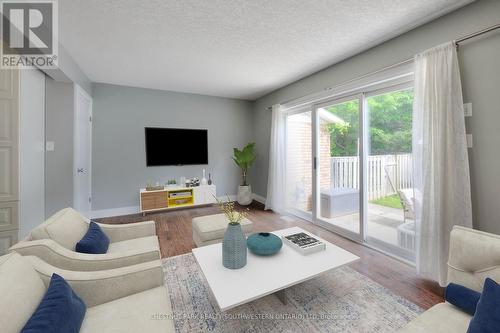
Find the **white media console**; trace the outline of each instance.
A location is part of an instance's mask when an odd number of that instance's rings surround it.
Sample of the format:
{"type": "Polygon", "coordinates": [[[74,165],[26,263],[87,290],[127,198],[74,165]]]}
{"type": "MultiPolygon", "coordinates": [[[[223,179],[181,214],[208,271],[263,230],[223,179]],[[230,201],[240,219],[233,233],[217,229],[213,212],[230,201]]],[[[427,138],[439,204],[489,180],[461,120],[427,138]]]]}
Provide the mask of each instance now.
{"type": "Polygon", "coordinates": [[[177,187],[179,186],[166,187],[160,190],[154,190],[148,191],[145,189],[140,189],[140,210],[145,216],[145,213],[171,209],[185,207],[206,205],[216,203],[216,187],[213,183],[212,185],[202,185],[194,187],[177,187]]]}

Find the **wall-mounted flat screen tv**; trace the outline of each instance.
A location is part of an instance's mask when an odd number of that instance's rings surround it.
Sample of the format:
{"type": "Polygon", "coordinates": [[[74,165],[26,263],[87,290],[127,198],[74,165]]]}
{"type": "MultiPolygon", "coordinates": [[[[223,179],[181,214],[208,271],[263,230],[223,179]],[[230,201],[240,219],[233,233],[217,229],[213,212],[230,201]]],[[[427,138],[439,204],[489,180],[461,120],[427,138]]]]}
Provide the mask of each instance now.
{"type": "Polygon", "coordinates": [[[147,166],[191,165],[197,165],[208,164],[208,149],[207,130],[203,129],[156,128],[155,128],[145,127],[146,161],[147,166]]]}

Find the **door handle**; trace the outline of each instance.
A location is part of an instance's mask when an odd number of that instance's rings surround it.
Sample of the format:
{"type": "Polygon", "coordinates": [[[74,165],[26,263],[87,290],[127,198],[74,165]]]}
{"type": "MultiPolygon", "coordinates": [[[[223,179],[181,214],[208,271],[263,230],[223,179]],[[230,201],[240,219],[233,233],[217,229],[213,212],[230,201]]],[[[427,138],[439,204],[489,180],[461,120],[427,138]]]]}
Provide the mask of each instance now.
{"type": "Polygon", "coordinates": [[[82,168],[78,168],[77,171],[79,173],[83,173],[84,171],[84,169],[82,168]]]}

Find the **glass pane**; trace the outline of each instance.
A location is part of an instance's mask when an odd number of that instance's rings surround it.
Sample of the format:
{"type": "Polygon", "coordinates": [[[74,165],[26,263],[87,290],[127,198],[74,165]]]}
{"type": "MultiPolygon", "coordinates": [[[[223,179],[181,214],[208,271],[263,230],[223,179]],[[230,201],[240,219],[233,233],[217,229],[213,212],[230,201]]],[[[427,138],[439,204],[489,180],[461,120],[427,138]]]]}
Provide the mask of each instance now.
{"type": "Polygon", "coordinates": [[[396,255],[411,259],[415,248],[415,224],[413,220],[412,139],[412,119],[413,89],[391,92],[367,98],[369,139],[367,173],[368,208],[367,223],[367,236],[387,245],[386,250],[392,251],[396,255]]]}
{"type": "Polygon", "coordinates": [[[319,216],[322,220],[355,233],[360,233],[359,198],[359,114],[360,110],[359,99],[353,100],[318,109],[319,123],[319,150],[318,181],[320,190],[319,203],[319,216]]]}
{"type": "Polygon", "coordinates": [[[312,211],[312,130],[311,111],[287,116],[287,121],[286,125],[287,129],[286,156],[287,156],[286,165],[286,202],[288,209],[300,215],[306,215],[310,216],[312,211]]]}

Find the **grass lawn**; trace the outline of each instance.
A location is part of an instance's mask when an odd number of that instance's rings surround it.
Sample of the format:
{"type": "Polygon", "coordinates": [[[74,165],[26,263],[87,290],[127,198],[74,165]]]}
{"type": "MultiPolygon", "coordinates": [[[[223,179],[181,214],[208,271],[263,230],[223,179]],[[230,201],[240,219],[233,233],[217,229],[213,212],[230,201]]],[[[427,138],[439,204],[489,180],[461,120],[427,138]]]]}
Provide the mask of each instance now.
{"type": "Polygon", "coordinates": [[[397,208],[401,209],[403,208],[400,201],[399,196],[396,194],[392,195],[391,195],[380,198],[375,200],[371,200],[370,203],[393,208],[397,208]]]}

